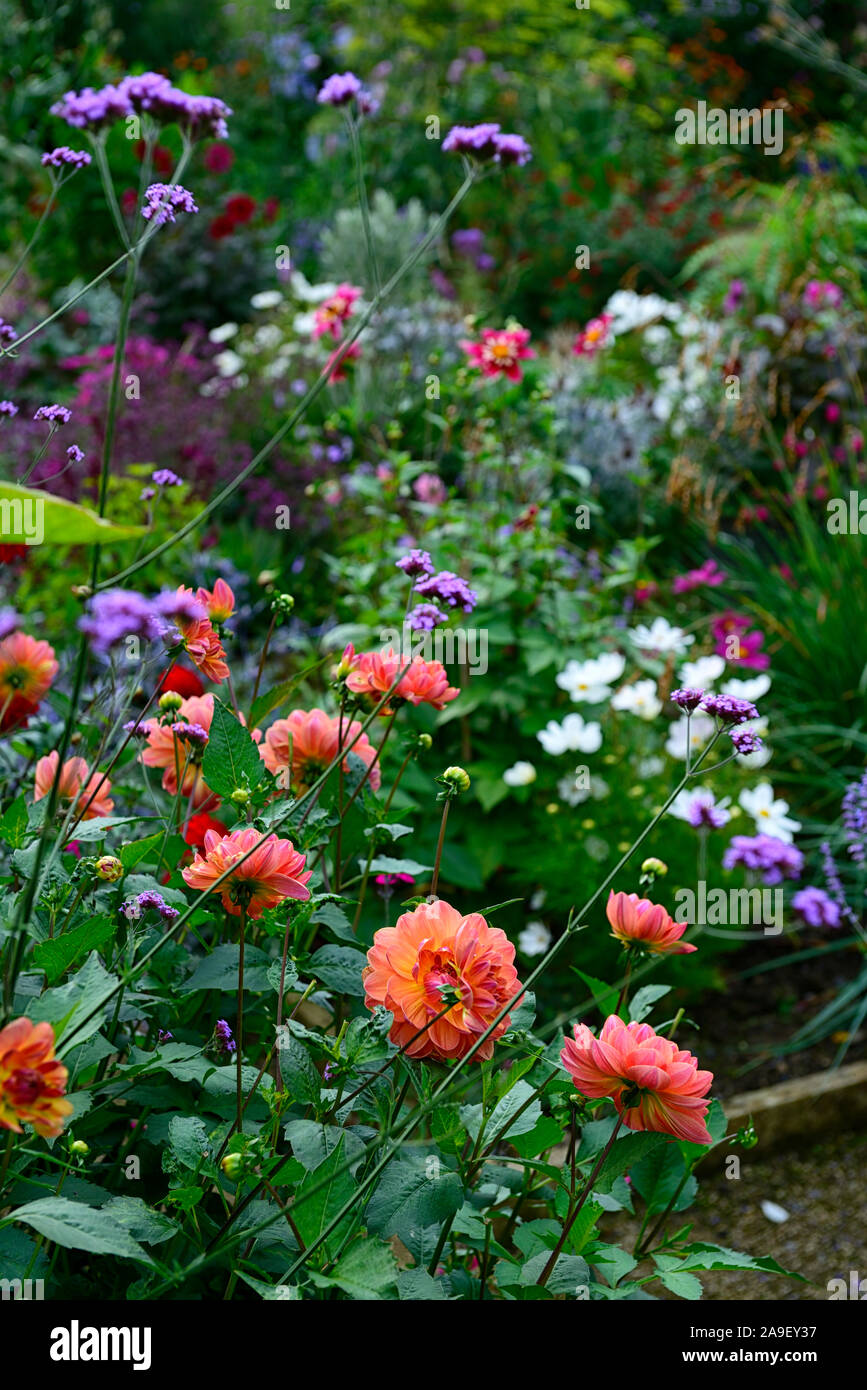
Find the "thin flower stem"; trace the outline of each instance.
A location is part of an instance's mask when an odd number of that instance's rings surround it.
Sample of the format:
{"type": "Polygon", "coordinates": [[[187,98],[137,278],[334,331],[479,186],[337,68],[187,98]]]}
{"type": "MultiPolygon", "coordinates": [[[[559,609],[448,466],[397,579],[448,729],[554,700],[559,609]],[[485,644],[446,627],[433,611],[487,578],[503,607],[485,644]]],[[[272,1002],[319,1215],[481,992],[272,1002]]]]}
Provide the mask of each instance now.
{"type": "Polygon", "coordinates": [[[30,240],[6,277],[0,285],[0,297],[4,294],[15,279],[25,263],[41,233],[43,227],[54,206],[61,185],[59,180],[55,180],[49,199],[38,221],[30,240]]]}
{"type": "Polygon", "coordinates": [[[444,802],[443,813],[441,821],[430,890],[430,897],[435,898],[438,885],[440,866],[444,844],[445,834],[449,810],[452,797],[447,796],[444,802]]]}
{"type": "Polygon", "coordinates": [[[277,622],[277,613],[273,612],[260,657],[252,693],[248,723],[252,726],[253,713],[260,686],[269,647],[277,622]]]}
{"type": "Polygon", "coordinates": [[[240,926],[238,980],[238,1003],[236,1033],[236,1048],[237,1113],[236,1126],[238,1133],[242,1133],[243,1109],[243,1084],[242,1069],[244,1006],[243,1002],[244,978],[245,936],[247,914],[246,903],[240,902],[240,926]]]}
{"type": "Polygon", "coordinates": [[[541,1287],[545,1286],[553,1271],[574,1223],[593,1187],[595,1181],[616,1139],[623,1122],[623,1116],[618,1114],[618,1120],[609,1139],[592,1170],[577,1202],[573,1207],[563,1226],[560,1236],[545,1266],[536,1283],[541,1287]]]}
{"type": "Polygon", "coordinates": [[[347,109],[347,120],[353,152],[359,203],[368,258],[377,295],[381,293],[381,283],[371,225],[368,199],[364,174],[359,129],[355,118],[347,109]]]}

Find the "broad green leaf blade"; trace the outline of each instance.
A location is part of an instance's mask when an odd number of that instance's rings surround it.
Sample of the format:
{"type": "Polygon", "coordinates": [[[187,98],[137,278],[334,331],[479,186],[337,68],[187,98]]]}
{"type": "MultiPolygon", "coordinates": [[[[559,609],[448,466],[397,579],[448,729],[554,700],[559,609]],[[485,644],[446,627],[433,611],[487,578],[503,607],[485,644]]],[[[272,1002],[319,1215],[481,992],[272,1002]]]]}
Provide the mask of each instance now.
{"type": "Polygon", "coordinates": [[[4,542],[15,544],[67,546],[103,544],[135,538],[144,535],[146,528],[138,525],[114,524],[89,509],[41,490],[25,487],[6,481],[0,481],[0,515],[4,542]]]}

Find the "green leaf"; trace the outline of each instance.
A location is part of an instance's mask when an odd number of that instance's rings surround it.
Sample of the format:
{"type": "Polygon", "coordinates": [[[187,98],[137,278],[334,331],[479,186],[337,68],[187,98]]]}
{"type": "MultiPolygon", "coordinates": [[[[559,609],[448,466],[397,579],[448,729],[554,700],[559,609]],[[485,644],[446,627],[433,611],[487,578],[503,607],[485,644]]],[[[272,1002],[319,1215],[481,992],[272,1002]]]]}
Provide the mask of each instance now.
{"type": "Polygon", "coordinates": [[[342,994],[348,994],[361,997],[365,992],[361,976],[367,964],[367,957],[355,948],[328,944],[317,950],[308,963],[306,968],[328,988],[342,994]]]}
{"type": "Polygon", "coordinates": [[[81,954],[97,948],[117,932],[117,924],[103,917],[94,917],[80,926],[58,937],[50,938],[36,945],[33,952],[34,963],[46,973],[48,984],[53,985],[81,954]]]}
{"type": "MultiPolygon", "coordinates": [[[[240,950],[239,945],[227,945],[216,946],[213,952],[201,961],[191,976],[179,986],[180,992],[190,992],[207,989],[214,989],[232,993],[237,993],[240,950]]],[[[244,990],[265,991],[269,989],[268,971],[272,959],[256,947],[246,946],[245,953],[244,990]]]]}
{"type": "Polygon", "coordinates": [[[105,1020],[105,1008],[113,997],[112,991],[118,983],[117,978],[108,973],[96,952],[92,952],[77,973],[63,985],[48,989],[28,1006],[28,1015],[32,1021],[47,1021],[53,1024],[61,1053],[66,1049],[66,1038],[70,1038],[78,1046],[99,1031],[105,1020]]]}
{"type": "Polygon", "coordinates": [[[0,481],[0,505],[3,517],[3,538],[6,543],[59,545],[59,546],[104,544],[134,538],[144,534],[146,528],[138,525],[114,524],[87,508],[40,490],[21,486],[7,481],[0,481]]]}
{"type": "Polygon", "coordinates": [[[0,821],[0,838],[14,849],[20,848],[24,843],[29,824],[27,799],[22,794],[9,806],[0,821]]]}
{"type": "Polygon", "coordinates": [[[612,1287],[616,1286],[622,1278],[636,1268],[638,1261],[630,1254],[620,1247],[602,1244],[597,1246],[589,1257],[590,1261],[599,1271],[612,1287]]]}
{"type": "Polygon", "coordinates": [[[438,1177],[439,1165],[429,1167],[424,1160],[403,1159],[392,1162],[385,1171],[368,1204],[366,1220],[368,1229],[383,1236],[398,1235],[403,1239],[402,1232],[442,1223],[457,1212],[463,1203],[463,1188],[459,1175],[445,1169],[438,1177]]]}
{"type": "Polygon", "coordinates": [[[363,1239],[352,1245],[327,1278],[311,1271],[313,1282],[323,1287],[336,1285],[357,1301],[378,1301],[394,1286],[397,1275],[397,1266],[395,1258],[390,1249],[378,1241],[363,1239]]]}
{"type": "Polygon", "coordinates": [[[150,1258],[119,1221],[103,1209],[96,1209],[62,1197],[52,1196],[29,1203],[13,1212],[4,1220],[24,1223],[63,1248],[81,1250],[96,1254],[109,1254],[151,1263],[150,1258]]]}
{"type": "Polygon", "coordinates": [[[403,1270],[398,1276],[397,1281],[398,1296],[401,1301],[444,1301],[447,1297],[443,1280],[432,1277],[424,1268],[403,1270]]]}
{"type": "Polygon", "coordinates": [[[147,1244],[159,1244],[169,1239],[178,1232],[178,1225],[162,1214],[151,1210],[142,1199],[125,1196],[114,1196],[100,1208],[101,1212],[108,1215],[134,1238],[147,1244]]]}
{"type": "Polygon", "coordinates": [[[415,878],[431,872],[433,866],[423,864],[411,859],[401,860],[387,856],[376,856],[371,863],[370,870],[373,873],[394,874],[403,873],[415,878]]]}
{"type": "Polygon", "coordinates": [[[608,1154],[594,1184],[594,1190],[605,1192],[609,1190],[615,1179],[621,1176],[643,1157],[653,1149],[671,1142],[668,1136],[653,1132],[631,1133],[617,1140],[608,1154]]]}
{"type": "MultiPolygon", "coordinates": [[[[666,1145],[651,1152],[632,1166],[630,1172],[633,1185],[647,1205],[650,1212],[660,1212],[666,1209],[686,1173],[686,1162],[678,1145],[666,1145]]],[[[688,1205],[694,1196],[697,1184],[693,1178],[692,1189],[683,1205],[688,1205]]],[[[688,1180],[681,1195],[685,1197],[690,1185],[688,1180]]],[[[682,1209],[680,1203],[676,1209],[682,1209]]]]}
{"type": "MultiPolygon", "coordinates": [[[[314,1172],[309,1173],[298,1189],[293,1207],[293,1216],[304,1245],[308,1246],[318,1239],[340,1210],[356,1191],[356,1184],[351,1174],[345,1167],[345,1146],[342,1137],[331,1154],[314,1172]]],[[[323,1246],[327,1255],[336,1252],[345,1237],[354,1215],[350,1212],[333,1230],[323,1246]]]]}
{"type": "Polygon", "coordinates": [[[671,986],[661,985],[647,985],[638,989],[629,1006],[629,1020],[639,1022],[647,1016],[656,1002],[670,992],[671,986]]]}
{"type": "Polygon", "coordinates": [[[521,1157],[535,1157],[560,1143],[563,1138],[562,1126],[549,1116],[541,1116],[530,1132],[524,1134],[510,1135],[509,1142],[521,1157]]]}
{"type": "Polygon", "coordinates": [[[278,1032],[277,1044],[283,1081],[293,1099],[305,1104],[319,1104],[321,1085],[319,1073],[306,1049],[298,1039],[293,1036],[285,1024],[278,1032]]]}
{"type": "Polygon", "coordinates": [[[210,1147],[204,1122],[196,1116],[176,1116],[170,1120],[168,1133],[170,1150],[181,1166],[196,1171],[204,1158],[210,1156],[210,1147]]]}
{"type": "MultiPolygon", "coordinates": [[[[580,1290],[587,1289],[590,1283],[590,1275],[587,1263],[581,1256],[562,1254],[558,1256],[551,1274],[545,1286],[550,1294],[567,1294],[578,1298],[580,1290]]],[[[541,1250],[522,1265],[516,1278],[510,1282],[524,1286],[536,1285],[550,1257],[550,1250],[541,1250]]],[[[501,1265],[497,1265],[498,1273],[501,1265]]]]}
{"type": "Polygon", "coordinates": [[[291,1145],[294,1157],[307,1171],[313,1171],[320,1167],[338,1146],[342,1138],[345,1142],[344,1146],[345,1160],[352,1162],[364,1152],[364,1142],[350,1130],[344,1131],[336,1126],[329,1126],[312,1120],[292,1119],[284,1127],[284,1136],[291,1145]]]}
{"type": "Polygon", "coordinates": [[[209,741],[205,749],[202,766],[202,775],[208,786],[220,796],[228,799],[237,788],[255,788],[263,778],[266,771],[257,747],[249,732],[222,702],[215,698],[213,717],[209,732],[209,741]]]}
{"type": "Polygon", "coordinates": [[[117,855],[126,870],[129,871],[148,858],[154,851],[158,851],[163,838],[162,832],[158,832],[151,836],[125,844],[117,851],[117,855]]]}
{"type": "Polygon", "coordinates": [[[337,903],[327,902],[317,907],[310,919],[311,923],[321,924],[327,926],[339,940],[352,944],[356,944],[356,938],[348,917],[341,907],[337,903]]]}
{"type": "Polygon", "coordinates": [[[617,1007],[619,993],[617,989],[596,978],[591,976],[576,968],[575,971],[588,987],[604,1019],[614,1013],[617,1007]]]}
{"type": "Polygon", "coordinates": [[[133,823],[144,825],[152,823],[155,818],[151,817],[145,818],[125,816],[108,816],[93,818],[79,823],[69,838],[82,843],[88,843],[104,839],[109,832],[118,826],[133,823]]]}
{"type": "Polygon", "coordinates": [[[667,1272],[660,1275],[661,1282],[669,1291],[684,1299],[693,1300],[701,1299],[703,1291],[700,1281],[692,1274],[685,1272],[667,1272]]]}

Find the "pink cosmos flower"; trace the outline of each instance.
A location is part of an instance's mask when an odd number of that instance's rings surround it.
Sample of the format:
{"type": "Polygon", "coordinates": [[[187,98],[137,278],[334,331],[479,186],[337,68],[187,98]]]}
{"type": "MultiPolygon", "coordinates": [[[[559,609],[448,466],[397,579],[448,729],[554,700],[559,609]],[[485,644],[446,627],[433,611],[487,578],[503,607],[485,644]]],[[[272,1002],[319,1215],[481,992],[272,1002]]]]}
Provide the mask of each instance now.
{"type": "Polygon", "coordinates": [[[738,664],[748,669],[765,670],[770,666],[770,656],[761,650],[765,639],[764,633],[758,629],[749,630],[751,618],[728,610],[713,621],[711,629],[715,642],[715,653],[722,656],[733,664],[738,664]]]}
{"type": "Polygon", "coordinates": [[[712,1140],[705,1123],[713,1074],[699,1069],[693,1054],[680,1050],[674,1042],[656,1034],[649,1025],[636,1022],[625,1024],[615,1013],[606,1019],[598,1040],[584,1024],[575,1024],[572,1038],[566,1038],[560,1059],[579,1091],[590,1099],[610,1097],[628,1129],[664,1133],[691,1142],[708,1145],[712,1140]]]}
{"type": "Polygon", "coordinates": [[[317,339],[328,334],[336,341],[340,340],[343,323],[352,315],[355,304],[362,294],[362,289],[347,283],[342,283],[337,288],[334,294],[324,301],[316,311],[314,317],[313,337],[317,339]]]}
{"type": "MultiPolygon", "coordinates": [[[[333,761],[341,748],[348,746],[361,731],[361,722],[342,719],[342,741],[340,716],[331,716],[318,707],[308,712],[294,709],[286,718],[278,719],[267,731],[260,752],[267,768],[276,775],[283,775],[284,782],[302,791],[306,790],[333,761]]],[[[369,768],[373,763],[377,752],[363,733],[351,750],[369,768]]],[[[378,764],[370,772],[367,783],[375,792],[381,786],[381,773],[378,764]]],[[[349,757],[344,760],[344,772],[349,770],[349,757]]]]}
{"type": "MultiPolygon", "coordinates": [[[[363,973],[366,1006],[371,1010],[382,1003],[395,1017],[389,1037],[410,1056],[444,1060],[463,1057],[521,987],[514,966],[514,946],[502,930],[490,927],[478,912],[465,917],[442,899],[400,916],[395,926],[378,930],[367,956],[369,964],[363,973]],[[453,1007],[414,1041],[409,1041],[451,1002],[453,1007]]],[[[508,1014],[474,1056],[483,1061],[493,1056],[494,1042],[508,1030],[508,1014]]]]}
{"type": "Polygon", "coordinates": [[[480,342],[462,340],[460,345],[467,354],[472,364],[479,367],[486,377],[504,375],[515,383],[522,379],[520,361],[536,357],[535,352],[527,346],[531,336],[529,330],[517,328],[509,330],[483,329],[480,342]]]}
{"type": "Polygon", "coordinates": [[[612,935],[625,946],[638,948],[653,954],[681,954],[694,952],[698,947],[680,941],[688,924],[675,922],[664,908],[636,895],[610,891],[605,913],[612,928],[612,935]]]}
{"type": "Polygon", "coordinates": [[[810,308],[821,308],[826,306],[835,308],[841,305],[843,297],[842,289],[835,282],[829,281],[810,280],[807,284],[804,291],[804,301],[810,308]]]}
{"type": "MultiPolygon", "coordinates": [[[[392,648],[385,652],[362,653],[346,678],[346,685],[354,694],[367,695],[376,704],[392,686],[400,671],[408,664],[408,669],[393,694],[415,705],[425,703],[439,710],[460,694],[460,689],[448,686],[448,677],[442,662],[427,662],[420,656],[408,663],[406,656],[396,654],[392,648]]],[[[388,715],[393,711],[387,704],[380,713],[388,715]]]]}
{"type": "MultiPolygon", "coordinates": [[[[102,774],[95,772],[88,778],[88,764],[83,757],[74,757],[64,762],[58,787],[59,804],[65,806],[75,803],[79,809],[87,807],[80,819],[87,820],[110,815],[115,803],[110,799],[111,783],[102,774]]],[[[38,801],[50,793],[58,768],[59,754],[56,749],[39,759],[36,765],[34,801],[38,801]]]]}
{"type": "Polygon", "coordinates": [[[675,577],[672,585],[673,593],[678,594],[686,593],[702,587],[718,587],[724,583],[727,576],[717,565],[715,560],[709,559],[700,567],[675,577]]]}
{"type": "Polygon", "coordinates": [[[444,503],[448,496],[447,490],[441,478],[435,473],[426,472],[419,475],[413,483],[413,490],[418,500],[429,505],[436,505],[444,503]]]}
{"type": "Polygon", "coordinates": [[[347,380],[347,373],[346,368],[349,363],[357,361],[362,354],[359,342],[353,342],[348,347],[338,346],[329,356],[325,365],[328,372],[328,382],[337,383],[347,380]]]}
{"type": "Polygon", "coordinates": [[[591,357],[614,341],[610,326],[613,321],[613,315],[604,314],[590,320],[584,329],[577,334],[573,347],[573,353],[578,356],[591,357]]]}
{"type": "Polygon", "coordinates": [[[236,867],[220,888],[222,904],[229,914],[239,916],[243,902],[251,918],[260,918],[266,909],[274,907],[287,898],[303,901],[309,900],[310,893],[306,885],[312,875],[312,870],[305,871],[305,856],[294,849],[292,842],[271,834],[264,839],[254,827],[248,826],[222,836],[214,830],[205,831],[203,855],[196,852],[192,864],[182,870],[182,876],[189,887],[208,893],[223,873],[236,867]],[[252,849],[250,856],[239,862],[252,849]]]}

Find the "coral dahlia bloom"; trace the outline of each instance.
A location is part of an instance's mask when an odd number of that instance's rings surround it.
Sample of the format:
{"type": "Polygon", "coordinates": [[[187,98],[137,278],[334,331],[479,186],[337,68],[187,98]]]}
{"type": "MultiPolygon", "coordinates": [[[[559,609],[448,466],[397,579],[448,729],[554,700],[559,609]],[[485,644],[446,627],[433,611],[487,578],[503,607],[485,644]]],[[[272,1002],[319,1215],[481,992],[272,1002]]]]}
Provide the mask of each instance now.
{"type": "Polygon", "coordinates": [[[63,1098],[68,1075],[66,1067],[54,1056],[54,1031],[48,1022],[34,1024],[22,1016],[0,1030],[0,1128],[22,1133],[22,1123],[29,1123],[37,1133],[47,1138],[56,1138],[62,1133],[64,1118],[73,1112],[73,1105],[63,1098]]]}
{"type": "MultiPolygon", "coordinates": [[[[78,808],[86,808],[80,818],[86,820],[110,815],[115,805],[110,797],[111,783],[102,773],[95,772],[88,778],[88,763],[83,757],[74,757],[63,763],[58,790],[59,805],[69,805],[75,802],[78,808]]],[[[34,801],[38,801],[50,793],[57,772],[59,754],[56,749],[49,754],[39,759],[36,765],[34,801]]]]}
{"type": "MultiPolygon", "coordinates": [[[[229,669],[224,659],[226,653],[209,617],[199,618],[190,617],[179,611],[172,614],[172,621],[180,632],[184,648],[201,673],[216,684],[228,679],[229,669]]],[[[177,598],[195,601],[197,597],[190,588],[182,585],[177,590],[177,598]]]]}
{"type": "Polygon", "coordinates": [[[313,337],[317,339],[329,333],[335,340],[339,340],[343,323],[352,314],[355,303],[361,295],[361,289],[347,283],[341,283],[337,288],[334,294],[324,301],[314,315],[313,337]]]}
{"type": "MultiPolygon", "coordinates": [[[[504,1006],[521,990],[514,964],[515,948],[501,929],[490,927],[478,912],[465,917],[441,899],[399,917],[396,926],[378,930],[367,956],[369,967],[363,972],[366,1008],[383,1005],[395,1016],[389,1038],[413,1057],[431,1056],[439,1060],[464,1057],[504,1006]],[[453,1008],[413,1042],[409,1041],[452,1000],[453,1008]]],[[[482,1061],[492,1057],[494,1042],[508,1029],[508,1014],[475,1055],[482,1061]]]]}
{"type": "Polygon", "coordinates": [[[698,947],[680,941],[688,924],[675,922],[664,908],[634,893],[610,892],[606,908],[606,914],[612,927],[612,935],[626,946],[634,946],[654,954],[681,954],[694,952],[698,947]]]}
{"type": "Polygon", "coordinates": [[[305,857],[288,841],[271,834],[264,839],[253,826],[222,835],[211,829],[204,833],[204,855],[196,854],[191,865],[181,871],[184,881],[192,888],[208,892],[219,877],[236,865],[231,876],[220,886],[222,904],[231,915],[240,915],[242,901],[246,901],[249,917],[260,918],[265,909],[274,907],[287,898],[305,901],[311,897],[306,885],[312,875],[312,870],[305,871],[305,857]],[[252,849],[250,856],[238,863],[252,849]]]}
{"type": "Polygon", "coordinates": [[[607,1017],[598,1040],[584,1024],[576,1024],[562,1051],[560,1059],[579,1091],[590,1099],[610,1096],[628,1129],[663,1133],[703,1145],[713,1142],[704,1122],[709,1107],[708,1092],[713,1081],[712,1073],[698,1069],[697,1060],[691,1053],[680,1050],[673,1041],[657,1035],[649,1025],[635,1022],[626,1024],[615,1014],[607,1017]]]}
{"type": "Polygon", "coordinates": [[[234,611],[235,605],[235,598],[232,589],[222,578],[217,578],[212,592],[200,586],[196,593],[196,598],[206,609],[211,623],[221,624],[227,621],[234,611]]]}
{"type": "Polygon", "coordinates": [[[26,634],[15,630],[0,642],[0,732],[15,727],[35,712],[37,706],[47,692],[58,670],[58,666],[53,649],[47,642],[34,639],[26,634]]]}
{"type": "Polygon", "coordinates": [[[604,314],[596,318],[591,319],[583,330],[577,334],[573,347],[574,354],[580,356],[592,356],[610,343],[612,336],[610,326],[613,321],[613,315],[604,314]]]}
{"type": "MultiPolygon", "coordinates": [[[[188,755],[194,751],[188,741],[174,734],[170,725],[154,719],[144,722],[147,729],[147,745],[139,756],[145,766],[163,769],[162,786],[172,797],[178,794],[178,777],[182,776],[182,795],[192,798],[192,804],[195,809],[216,805],[216,799],[202,778],[200,762],[190,759],[188,755]]],[[[182,700],[175,722],[201,726],[206,732],[210,730],[214,709],[214,696],[209,693],[182,700]]]]}
{"type": "MultiPolygon", "coordinates": [[[[276,775],[287,774],[282,779],[303,791],[307,789],[334,760],[341,747],[346,747],[361,731],[361,722],[343,720],[341,743],[340,716],[332,717],[318,707],[308,712],[294,709],[286,718],[278,719],[267,731],[260,752],[267,768],[276,775]]],[[[351,750],[369,767],[373,764],[377,752],[363,733],[351,750]]],[[[368,784],[375,792],[379,789],[381,782],[380,768],[376,764],[369,775],[368,784]]],[[[348,770],[349,764],[347,758],[344,762],[344,771],[348,770]]]]}
{"type": "MultiPolygon", "coordinates": [[[[460,694],[459,688],[449,687],[447,674],[441,662],[427,662],[420,656],[408,663],[405,654],[398,655],[390,648],[387,652],[364,653],[357,657],[353,668],[346,677],[346,685],[352,693],[370,696],[376,704],[392,686],[399,672],[409,666],[393,694],[415,705],[423,703],[430,704],[436,709],[441,709],[460,694]]],[[[387,704],[380,713],[391,714],[391,709],[387,704]]]]}
{"type": "Polygon", "coordinates": [[[460,345],[467,354],[472,364],[479,367],[485,376],[492,377],[502,374],[515,383],[522,379],[520,361],[536,357],[535,352],[527,346],[530,339],[530,330],[520,329],[509,330],[483,329],[480,342],[462,340],[460,345]]]}

